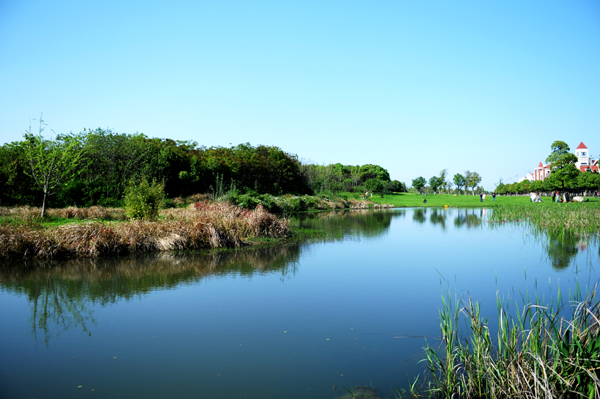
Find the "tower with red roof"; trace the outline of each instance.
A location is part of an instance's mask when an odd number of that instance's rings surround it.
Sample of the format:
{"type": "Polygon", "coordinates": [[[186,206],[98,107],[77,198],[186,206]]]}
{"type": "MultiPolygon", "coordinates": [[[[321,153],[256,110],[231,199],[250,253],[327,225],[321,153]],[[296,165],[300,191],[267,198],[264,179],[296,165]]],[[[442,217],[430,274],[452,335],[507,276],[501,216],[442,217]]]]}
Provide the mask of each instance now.
{"type": "Polygon", "coordinates": [[[588,148],[582,141],[576,149],[576,155],[578,160],[575,166],[583,172],[587,170],[598,171],[598,160],[595,160],[590,157],[588,148]]]}

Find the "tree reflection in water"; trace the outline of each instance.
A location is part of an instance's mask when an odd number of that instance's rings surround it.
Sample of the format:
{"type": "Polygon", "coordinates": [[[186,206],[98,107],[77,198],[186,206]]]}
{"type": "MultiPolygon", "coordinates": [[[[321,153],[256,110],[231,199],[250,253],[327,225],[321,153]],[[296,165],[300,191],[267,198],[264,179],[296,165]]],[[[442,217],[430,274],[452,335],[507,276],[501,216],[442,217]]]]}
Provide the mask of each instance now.
{"type": "Polygon", "coordinates": [[[10,292],[26,295],[31,307],[31,330],[35,341],[40,334],[47,346],[50,339],[71,328],[79,328],[91,336],[90,326],[95,325],[93,311],[95,307],[139,297],[153,290],[171,289],[185,283],[195,282],[210,276],[239,275],[247,277],[281,272],[281,278],[295,274],[301,250],[298,244],[240,251],[217,252],[209,255],[188,253],[183,254],[161,253],[142,257],[102,259],[80,259],[57,263],[11,265],[0,269],[0,287],[10,292]]]}

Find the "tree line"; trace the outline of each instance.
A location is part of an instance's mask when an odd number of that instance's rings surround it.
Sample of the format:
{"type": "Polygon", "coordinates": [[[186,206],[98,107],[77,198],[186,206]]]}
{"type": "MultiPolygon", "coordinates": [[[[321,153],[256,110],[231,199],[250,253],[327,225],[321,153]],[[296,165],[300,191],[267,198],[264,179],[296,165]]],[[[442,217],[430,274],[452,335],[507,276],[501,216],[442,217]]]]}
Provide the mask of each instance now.
{"type": "Polygon", "coordinates": [[[217,193],[224,190],[262,194],[311,194],[327,191],[332,192],[361,190],[378,191],[405,191],[404,183],[391,181],[387,170],[377,165],[347,166],[339,164],[327,165],[302,164],[296,155],[288,153],[274,146],[244,144],[228,147],[200,147],[197,142],[152,138],[140,133],[130,134],[117,133],[109,129],[84,130],[77,134],[59,134],[52,139],[44,138],[45,123],[39,118],[39,132],[34,133],[30,127],[21,141],[0,145],[0,206],[50,204],[55,207],[100,205],[107,206],[121,206],[126,189],[131,182],[138,184],[143,181],[155,181],[163,183],[168,198],[183,197],[198,193],[217,193]]]}
{"type": "Polygon", "coordinates": [[[451,179],[447,169],[443,169],[438,176],[432,176],[428,181],[422,176],[416,178],[412,180],[412,188],[414,192],[437,193],[448,193],[452,191],[453,187],[456,187],[455,192],[461,194],[461,188],[465,194],[470,187],[473,195],[475,194],[475,191],[480,191],[484,188],[478,186],[482,179],[479,173],[467,170],[464,174],[457,173],[451,179]]]}
{"type": "Polygon", "coordinates": [[[555,141],[551,146],[551,153],[546,160],[546,163],[550,164],[550,173],[548,177],[543,180],[538,180],[532,181],[526,180],[509,184],[499,183],[495,191],[500,194],[523,194],[531,192],[550,192],[554,191],[583,193],[600,189],[600,175],[597,171],[593,171],[589,168],[583,172],[575,166],[578,160],[577,156],[571,153],[568,145],[562,141],[555,141]]]}

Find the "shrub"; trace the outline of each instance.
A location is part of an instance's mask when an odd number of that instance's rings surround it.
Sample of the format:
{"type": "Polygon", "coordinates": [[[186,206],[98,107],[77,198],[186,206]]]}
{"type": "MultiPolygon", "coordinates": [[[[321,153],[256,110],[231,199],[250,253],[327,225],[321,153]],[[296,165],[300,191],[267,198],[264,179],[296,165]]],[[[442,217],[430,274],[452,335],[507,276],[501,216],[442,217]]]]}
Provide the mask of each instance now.
{"type": "Polygon", "coordinates": [[[144,176],[138,185],[131,179],[129,183],[125,195],[125,207],[127,216],[132,219],[139,219],[152,220],[157,219],[160,209],[164,206],[165,202],[164,183],[158,183],[154,180],[150,184],[144,176]]]}

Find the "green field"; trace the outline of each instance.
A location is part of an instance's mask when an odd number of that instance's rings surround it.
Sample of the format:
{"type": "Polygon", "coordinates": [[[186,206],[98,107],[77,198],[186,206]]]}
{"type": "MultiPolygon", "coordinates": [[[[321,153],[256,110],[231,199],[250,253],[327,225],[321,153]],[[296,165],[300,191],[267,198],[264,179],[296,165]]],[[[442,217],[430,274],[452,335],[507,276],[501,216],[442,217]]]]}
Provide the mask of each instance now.
{"type": "MultiPolygon", "coordinates": [[[[458,195],[446,194],[436,195],[430,194],[426,196],[421,194],[405,193],[398,193],[396,194],[387,194],[382,198],[380,194],[374,194],[372,198],[369,196],[368,200],[372,201],[379,204],[391,204],[397,207],[443,207],[445,204],[449,207],[489,207],[497,205],[522,205],[529,204],[537,206],[580,206],[600,208],[600,198],[586,197],[589,202],[564,204],[558,203],[552,203],[552,197],[542,197],[543,202],[534,204],[530,202],[529,196],[497,196],[495,201],[492,200],[492,196],[488,195],[484,202],[480,202],[480,195],[458,195]],[[424,199],[427,199],[427,204],[422,203],[424,199]]],[[[361,193],[342,193],[349,198],[360,199],[361,193]]]]}

